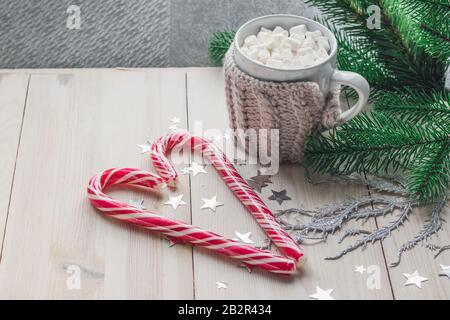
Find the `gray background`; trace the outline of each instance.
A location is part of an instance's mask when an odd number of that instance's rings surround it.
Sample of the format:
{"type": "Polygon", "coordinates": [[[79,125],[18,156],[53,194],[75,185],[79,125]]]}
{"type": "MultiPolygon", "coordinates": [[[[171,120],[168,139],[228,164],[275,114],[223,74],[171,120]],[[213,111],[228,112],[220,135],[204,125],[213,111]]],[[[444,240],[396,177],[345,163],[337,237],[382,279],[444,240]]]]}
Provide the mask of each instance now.
{"type": "Polygon", "coordinates": [[[235,29],[247,20],[261,15],[273,13],[289,13],[312,17],[317,11],[306,6],[302,0],[255,0],[251,1],[241,0],[86,0],[0,0],[0,68],[99,67],[167,67],[206,66],[210,64],[207,54],[207,39],[214,31],[235,29]],[[66,22],[69,15],[66,11],[70,5],[78,5],[81,9],[81,30],[71,30],[67,28],[66,22]]]}

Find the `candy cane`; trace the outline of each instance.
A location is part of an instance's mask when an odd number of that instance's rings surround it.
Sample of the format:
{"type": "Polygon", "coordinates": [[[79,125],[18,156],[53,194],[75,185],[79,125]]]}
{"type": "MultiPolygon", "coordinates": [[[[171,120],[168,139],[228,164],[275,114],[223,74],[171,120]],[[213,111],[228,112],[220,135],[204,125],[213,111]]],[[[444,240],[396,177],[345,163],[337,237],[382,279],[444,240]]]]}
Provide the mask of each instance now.
{"type": "Polygon", "coordinates": [[[109,187],[121,185],[125,186],[142,188],[146,190],[157,190],[165,186],[165,180],[157,175],[139,169],[125,168],[111,168],[96,175],[89,181],[88,192],[89,199],[93,206],[102,211],[109,217],[121,220],[162,234],[173,239],[209,249],[238,260],[249,266],[259,267],[274,273],[285,274],[292,274],[295,270],[295,264],[293,260],[232,240],[223,237],[219,235],[179,221],[163,217],[152,211],[140,209],[113,199],[103,192],[109,187]]]}
{"type": "Polygon", "coordinates": [[[212,164],[235,195],[244,205],[253,216],[269,237],[283,254],[294,261],[299,265],[303,262],[302,259],[303,253],[297,244],[286,231],[283,230],[270,210],[237,171],[227,158],[225,154],[211,141],[202,137],[195,136],[186,131],[178,131],[162,137],[153,144],[151,150],[152,150],[151,157],[153,164],[158,173],[165,181],[168,185],[175,185],[177,180],[178,175],[172,163],[168,160],[167,155],[174,147],[178,147],[184,145],[189,141],[192,150],[199,150],[212,164]]]}

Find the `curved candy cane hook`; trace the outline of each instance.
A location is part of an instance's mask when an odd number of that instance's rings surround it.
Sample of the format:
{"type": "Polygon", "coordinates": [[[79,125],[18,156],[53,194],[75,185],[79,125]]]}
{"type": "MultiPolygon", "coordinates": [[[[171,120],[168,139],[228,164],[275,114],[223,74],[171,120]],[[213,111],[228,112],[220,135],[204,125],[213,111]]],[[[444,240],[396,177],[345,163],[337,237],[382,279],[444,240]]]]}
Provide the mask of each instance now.
{"type": "Polygon", "coordinates": [[[155,168],[160,176],[170,185],[175,185],[178,177],[178,175],[173,165],[167,157],[168,153],[175,147],[184,145],[189,141],[192,150],[198,150],[211,162],[227,185],[253,216],[268,236],[285,256],[295,261],[298,266],[302,264],[304,255],[298,244],[295,242],[287,232],[283,230],[270,210],[237,171],[233,165],[227,158],[225,154],[211,141],[205,138],[193,135],[186,131],[177,131],[162,137],[155,142],[152,146],[151,159],[155,168]]]}

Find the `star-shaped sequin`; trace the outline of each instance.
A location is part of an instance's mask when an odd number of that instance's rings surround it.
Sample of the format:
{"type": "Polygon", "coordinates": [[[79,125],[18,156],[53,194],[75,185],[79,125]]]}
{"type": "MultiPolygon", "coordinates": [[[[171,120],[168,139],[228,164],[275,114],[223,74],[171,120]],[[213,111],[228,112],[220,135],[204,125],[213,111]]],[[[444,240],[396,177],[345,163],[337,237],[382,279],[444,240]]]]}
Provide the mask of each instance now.
{"type": "Polygon", "coordinates": [[[407,280],[404,285],[406,286],[410,285],[414,285],[419,288],[421,288],[421,283],[427,281],[428,281],[428,279],[419,275],[418,271],[416,270],[415,272],[411,274],[405,273],[402,274],[407,278],[407,280]]]}
{"type": "Polygon", "coordinates": [[[204,170],[204,166],[200,165],[195,162],[193,162],[191,166],[187,168],[192,174],[194,176],[195,176],[200,173],[207,173],[205,169],[204,170]]]}
{"type": "Polygon", "coordinates": [[[285,189],[280,191],[271,190],[273,194],[267,199],[272,200],[276,200],[280,205],[286,200],[291,200],[291,199],[288,195],[287,197],[287,192],[285,189]]]}
{"type": "Polygon", "coordinates": [[[272,181],[270,179],[271,176],[267,175],[257,175],[246,180],[250,187],[254,190],[260,193],[262,192],[262,188],[268,186],[268,183],[272,183],[272,181]]]}
{"type": "Polygon", "coordinates": [[[261,184],[258,182],[251,179],[248,179],[246,180],[248,184],[251,188],[259,193],[263,192],[262,191],[262,188],[268,186],[267,184],[261,184]]]}
{"type": "Polygon", "coordinates": [[[309,296],[310,298],[318,300],[335,300],[331,295],[331,294],[333,291],[333,289],[324,290],[317,286],[316,287],[316,293],[313,294],[309,296]]]}
{"type": "Polygon", "coordinates": [[[175,196],[170,196],[168,201],[164,203],[166,204],[164,205],[171,205],[175,211],[180,205],[186,205],[187,203],[182,200],[183,196],[182,193],[181,195],[175,196]]]}
{"type": "Polygon", "coordinates": [[[250,239],[251,233],[252,232],[242,233],[235,231],[237,238],[236,240],[243,243],[248,244],[254,244],[254,241],[250,239]]]}
{"type": "Polygon", "coordinates": [[[217,196],[213,196],[211,199],[207,199],[203,198],[202,200],[204,203],[201,208],[202,209],[209,209],[215,212],[217,207],[221,206],[225,205],[224,204],[217,201],[217,196]]]}

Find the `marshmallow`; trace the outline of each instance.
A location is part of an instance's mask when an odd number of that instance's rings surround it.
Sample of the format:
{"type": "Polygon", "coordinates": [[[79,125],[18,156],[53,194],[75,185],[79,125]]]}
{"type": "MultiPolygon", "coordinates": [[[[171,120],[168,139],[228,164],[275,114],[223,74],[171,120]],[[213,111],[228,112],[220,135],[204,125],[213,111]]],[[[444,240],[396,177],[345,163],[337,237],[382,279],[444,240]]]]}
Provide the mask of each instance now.
{"type": "Polygon", "coordinates": [[[291,38],[301,41],[304,41],[305,39],[305,34],[291,34],[290,37],[291,38]]]}
{"type": "Polygon", "coordinates": [[[258,43],[257,38],[255,35],[251,35],[247,37],[246,37],[244,41],[244,46],[249,47],[254,45],[258,43]]]}
{"type": "Polygon", "coordinates": [[[258,50],[257,57],[258,61],[263,62],[261,63],[266,63],[267,60],[270,56],[270,52],[266,49],[260,49],[262,50],[258,50]]]}
{"type": "Polygon", "coordinates": [[[322,61],[329,57],[327,51],[323,48],[319,48],[318,50],[314,52],[314,54],[317,62],[318,61],[322,61]]]}
{"type": "Polygon", "coordinates": [[[307,29],[305,25],[298,25],[293,27],[289,30],[291,37],[294,34],[301,35],[305,35],[307,31],[307,29]]]}
{"type": "Polygon", "coordinates": [[[279,26],[276,26],[272,32],[272,35],[283,35],[284,37],[288,37],[288,31],[279,26]]]}
{"type": "Polygon", "coordinates": [[[319,48],[324,48],[327,52],[331,49],[330,48],[329,42],[327,38],[323,36],[316,38],[316,41],[319,48]]]}
{"type": "Polygon", "coordinates": [[[265,43],[263,43],[257,42],[257,43],[251,46],[248,47],[251,49],[253,49],[251,48],[258,50],[268,49],[267,48],[267,47],[265,43]]]}
{"type": "Polygon", "coordinates": [[[272,59],[281,60],[283,58],[282,54],[281,54],[277,52],[272,52],[271,57],[272,59]]]}
{"type": "Polygon", "coordinates": [[[283,59],[282,62],[282,68],[284,69],[288,69],[292,68],[291,59],[283,59]]]}
{"type": "Polygon", "coordinates": [[[276,45],[275,41],[274,40],[271,35],[271,37],[270,38],[263,42],[263,44],[266,48],[270,50],[274,48],[276,45]]]}
{"type": "MultiPolygon", "coordinates": [[[[252,59],[257,60],[258,54],[258,50],[254,48],[250,48],[248,49],[247,50],[247,56],[251,58],[252,59]]],[[[245,50],[244,53],[245,55],[245,50]]]]}
{"type": "Polygon", "coordinates": [[[288,45],[286,45],[288,44],[284,45],[279,48],[280,49],[280,53],[281,55],[284,50],[284,52],[291,51],[293,54],[295,51],[296,50],[292,50],[292,48],[288,45]]]}
{"type": "Polygon", "coordinates": [[[271,67],[280,68],[282,65],[282,61],[280,60],[270,58],[268,59],[267,60],[266,65],[271,67]]]}
{"type": "Polygon", "coordinates": [[[314,52],[312,48],[308,47],[304,48],[300,48],[297,52],[298,57],[299,56],[303,56],[312,55],[314,52]]]}
{"type": "Polygon", "coordinates": [[[302,42],[294,38],[291,37],[287,38],[283,41],[283,44],[289,44],[293,50],[299,49],[302,43],[302,42]]]}
{"type": "Polygon", "coordinates": [[[306,31],[306,36],[307,40],[309,38],[314,39],[322,36],[322,34],[320,30],[315,30],[317,31],[307,32],[306,31]]]}
{"type": "Polygon", "coordinates": [[[281,51],[281,57],[285,59],[292,59],[293,57],[293,55],[292,50],[286,48],[281,51]]]}
{"type": "Polygon", "coordinates": [[[275,53],[281,54],[281,49],[278,47],[276,47],[272,49],[272,54],[275,53]]]}
{"type": "Polygon", "coordinates": [[[279,33],[280,34],[274,34],[272,37],[272,38],[274,42],[274,46],[278,46],[282,45],[282,44],[287,37],[283,34],[279,33]]]}
{"type": "Polygon", "coordinates": [[[315,63],[315,58],[313,54],[308,54],[310,55],[306,55],[302,57],[302,60],[304,67],[308,67],[314,65],[315,63]]]}
{"type": "Polygon", "coordinates": [[[315,43],[313,39],[309,38],[307,38],[303,43],[302,41],[301,48],[314,48],[315,43]]]}
{"type": "Polygon", "coordinates": [[[294,68],[300,68],[304,66],[302,59],[298,57],[296,57],[292,60],[291,65],[291,67],[294,68]]]}
{"type": "Polygon", "coordinates": [[[271,33],[262,31],[260,31],[257,35],[257,40],[262,41],[260,42],[264,42],[270,39],[271,37],[271,33]]]}

